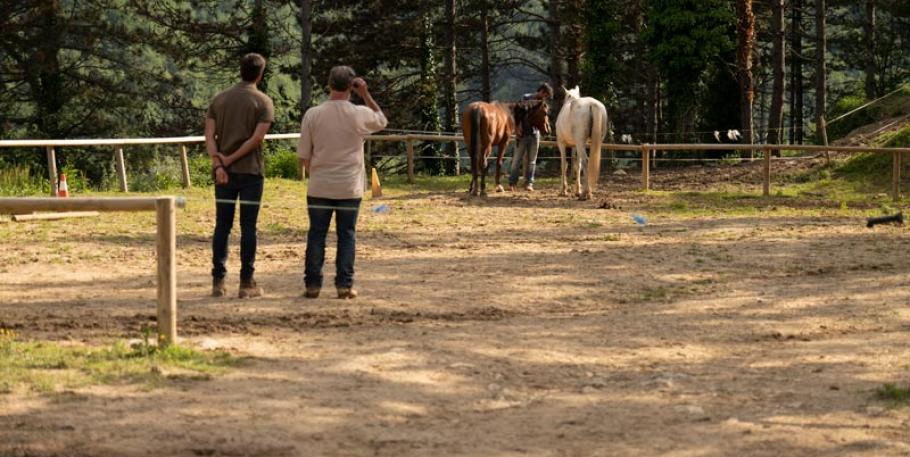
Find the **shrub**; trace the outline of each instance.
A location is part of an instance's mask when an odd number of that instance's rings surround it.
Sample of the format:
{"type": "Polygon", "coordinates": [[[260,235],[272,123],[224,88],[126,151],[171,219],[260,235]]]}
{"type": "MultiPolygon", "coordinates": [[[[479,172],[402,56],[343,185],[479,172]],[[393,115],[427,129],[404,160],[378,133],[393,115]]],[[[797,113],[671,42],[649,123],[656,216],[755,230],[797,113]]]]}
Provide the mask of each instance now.
{"type": "Polygon", "coordinates": [[[265,176],[273,178],[299,179],[299,167],[296,152],[290,149],[277,147],[268,147],[265,152],[265,176]]]}
{"type": "Polygon", "coordinates": [[[137,170],[129,174],[129,187],[131,191],[142,192],[152,192],[176,187],[181,185],[181,168],[178,159],[172,156],[159,156],[149,167],[144,170],[137,170]]]}

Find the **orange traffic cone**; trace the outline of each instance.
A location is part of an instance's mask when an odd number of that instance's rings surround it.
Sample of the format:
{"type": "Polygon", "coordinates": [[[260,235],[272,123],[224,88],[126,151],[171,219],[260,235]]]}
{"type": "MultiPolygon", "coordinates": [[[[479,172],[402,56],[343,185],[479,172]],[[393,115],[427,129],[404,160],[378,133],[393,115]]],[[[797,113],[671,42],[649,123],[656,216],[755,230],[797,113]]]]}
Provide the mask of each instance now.
{"type": "Polygon", "coordinates": [[[57,196],[60,197],[69,197],[68,187],[65,174],[61,174],[59,180],[57,196]]]}
{"type": "Polygon", "coordinates": [[[376,168],[372,168],[371,179],[371,189],[373,198],[381,198],[382,194],[381,184],[379,178],[376,168]]]}

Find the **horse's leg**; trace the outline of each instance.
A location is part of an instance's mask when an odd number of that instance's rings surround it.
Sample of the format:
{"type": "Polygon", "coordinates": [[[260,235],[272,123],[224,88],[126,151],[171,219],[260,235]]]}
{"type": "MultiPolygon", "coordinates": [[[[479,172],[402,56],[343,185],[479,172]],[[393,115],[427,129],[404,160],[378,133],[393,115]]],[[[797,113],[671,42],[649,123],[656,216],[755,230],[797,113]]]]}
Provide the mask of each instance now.
{"type": "Polygon", "coordinates": [[[580,176],[581,172],[579,165],[580,160],[579,155],[579,146],[576,142],[576,146],[572,148],[572,171],[574,182],[574,193],[576,197],[580,197],[581,193],[580,176]]]}
{"type": "Polygon", "coordinates": [[[579,190],[578,195],[580,200],[588,200],[591,196],[591,190],[588,183],[587,168],[588,159],[586,147],[586,140],[581,140],[576,148],[578,157],[577,178],[578,179],[577,183],[579,190]],[[585,175],[585,179],[582,182],[582,171],[585,175]]]}
{"type": "Polygon", "coordinates": [[[567,172],[566,146],[562,141],[557,141],[557,145],[560,153],[561,186],[561,190],[560,195],[564,196],[568,196],[567,172]]]}
{"type": "Polygon", "coordinates": [[[509,139],[507,138],[497,146],[497,152],[496,173],[495,177],[496,187],[496,192],[504,192],[504,188],[500,183],[501,174],[501,170],[504,159],[505,152],[507,148],[509,139]]]}
{"type": "Polygon", "coordinates": [[[470,183],[468,195],[471,196],[475,195],[477,178],[477,167],[476,152],[471,154],[470,158],[471,176],[471,183],[470,183]]]}
{"type": "Polygon", "coordinates": [[[480,197],[487,197],[485,186],[485,180],[487,173],[488,163],[488,159],[492,152],[493,143],[483,146],[481,153],[481,161],[482,173],[480,176],[480,197]]]}

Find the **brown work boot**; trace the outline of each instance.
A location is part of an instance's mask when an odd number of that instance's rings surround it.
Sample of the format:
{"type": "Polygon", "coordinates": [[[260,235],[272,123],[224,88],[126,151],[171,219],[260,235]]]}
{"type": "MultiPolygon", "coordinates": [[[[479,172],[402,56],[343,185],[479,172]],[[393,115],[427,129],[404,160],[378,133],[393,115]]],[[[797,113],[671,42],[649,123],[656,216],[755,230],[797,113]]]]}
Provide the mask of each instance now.
{"type": "Polygon", "coordinates": [[[358,294],[355,289],[349,288],[337,288],[338,298],[341,299],[352,299],[357,298],[358,294]]]}
{"type": "Polygon", "coordinates": [[[212,289],[211,297],[224,297],[227,293],[225,283],[223,278],[213,278],[212,289]]]}
{"type": "Polygon", "coordinates": [[[305,291],[303,297],[311,299],[315,299],[319,297],[320,291],[321,289],[317,287],[307,287],[305,291]]]}
{"type": "Polygon", "coordinates": [[[241,280],[238,297],[242,299],[245,298],[257,298],[262,296],[263,292],[262,288],[257,286],[256,281],[251,279],[249,280],[241,280]]]}

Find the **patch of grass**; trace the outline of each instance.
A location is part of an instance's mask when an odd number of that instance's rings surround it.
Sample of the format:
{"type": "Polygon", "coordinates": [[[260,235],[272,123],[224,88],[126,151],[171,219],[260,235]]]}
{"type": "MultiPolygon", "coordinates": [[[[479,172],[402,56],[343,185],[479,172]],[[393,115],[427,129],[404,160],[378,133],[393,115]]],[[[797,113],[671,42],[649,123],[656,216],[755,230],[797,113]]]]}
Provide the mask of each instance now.
{"type": "Polygon", "coordinates": [[[18,166],[12,166],[7,168],[0,168],[0,195],[11,196],[15,196],[36,195],[40,194],[47,195],[50,191],[50,187],[48,182],[42,177],[33,175],[28,167],[18,166]]]}
{"type": "Polygon", "coordinates": [[[905,406],[910,406],[910,386],[904,388],[891,384],[885,384],[877,389],[875,393],[877,399],[880,400],[889,402],[896,405],[905,406]]]}
{"type": "Polygon", "coordinates": [[[163,386],[172,381],[208,379],[214,374],[220,373],[237,363],[237,359],[225,352],[202,352],[175,345],[159,348],[148,343],[148,338],[142,343],[129,347],[120,342],[104,347],[73,346],[52,342],[17,341],[14,332],[0,329],[0,393],[9,393],[20,389],[37,392],[49,392],[64,388],[72,388],[95,384],[140,384],[150,388],[163,386]]]}

